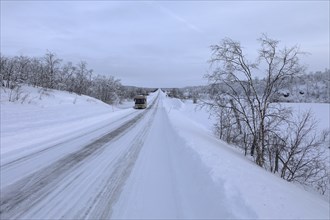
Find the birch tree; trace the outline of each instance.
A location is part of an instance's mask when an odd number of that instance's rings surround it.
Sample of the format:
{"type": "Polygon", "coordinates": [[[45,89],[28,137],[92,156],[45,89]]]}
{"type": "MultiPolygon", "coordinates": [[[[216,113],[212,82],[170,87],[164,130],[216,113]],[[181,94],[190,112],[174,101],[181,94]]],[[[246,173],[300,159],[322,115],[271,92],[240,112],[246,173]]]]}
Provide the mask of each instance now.
{"type": "Polygon", "coordinates": [[[299,75],[304,71],[304,66],[300,65],[299,61],[299,57],[303,54],[297,46],[279,48],[279,41],[268,38],[265,34],[258,40],[260,47],[257,60],[253,62],[249,61],[246,56],[240,43],[229,38],[224,39],[220,44],[211,46],[212,56],[210,61],[213,71],[205,76],[213,88],[218,88],[212,91],[211,102],[205,103],[217,112],[227,112],[226,117],[234,118],[234,122],[230,125],[225,126],[226,130],[230,129],[232,134],[229,138],[234,142],[244,143],[245,147],[256,160],[257,165],[264,167],[267,141],[267,136],[273,131],[267,126],[275,122],[278,124],[284,120],[287,112],[279,105],[272,104],[273,97],[279,92],[283,85],[285,79],[299,75]],[[263,84],[256,85],[255,74],[260,71],[263,75],[263,84]],[[227,111],[222,110],[227,109],[227,111]]]}

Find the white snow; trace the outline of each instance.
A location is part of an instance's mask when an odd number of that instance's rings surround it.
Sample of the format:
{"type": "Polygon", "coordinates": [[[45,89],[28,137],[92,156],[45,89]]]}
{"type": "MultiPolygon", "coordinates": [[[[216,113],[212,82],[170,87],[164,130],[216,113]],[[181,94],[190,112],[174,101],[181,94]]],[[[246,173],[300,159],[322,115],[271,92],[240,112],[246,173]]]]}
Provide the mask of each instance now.
{"type": "Polygon", "coordinates": [[[303,114],[304,113],[310,110],[313,114],[314,117],[318,124],[318,130],[321,131],[324,129],[329,129],[330,125],[330,104],[328,103],[282,103],[282,105],[284,105],[293,109],[293,112],[297,115],[303,114]]]}
{"type": "MultiPolygon", "coordinates": [[[[301,187],[287,182],[260,168],[222,141],[214,137],[212,130],[213,121],[209,117],[207,112],[199,109],[195,110],[195,105],[188,101],[184,103],[179,100],[167,97],[160,92],[150,95],[148,103],[158,97],[155,106],[149,110],[145,110],[145,117],[130,129],[108,143],[105,149],[80,163],[67,173],[51,181],[49,194],[45,195],[27,210],[17,215],[21,218],[104,218],[166,219],[173,218],[201,219],[330,219],[329,201],[320,195],[305,190],[301,187]]],[[[1,190],[5,190],[25,177],[57,162],[69,155],[80,150],[85,145],[117,128],[143,111],[132,109],[133,101],[120,106],[113,107],[87,96],[79,96],[59,91],[49,91],[40,98],[39,89],[25,87],[30,99],[22,104],[8,102],[8,93],[1,92],[1,164],[13,163],[13,167],[5,168],[1,167],[1,190]],[[34,153],[33,159],[19,160],[34,153]]],[[[325,121],[329,121],[329,104],[313,104],[323,122],[321,127],[330,127],[325,121]]],[[[296,109],[298,105],[290,103],[296,109]]]]}
{"type": "MultiPolygon", "coordinates": [[[[196,111],[197,119],[191,119],[191,115],[184,111],[179,110],[184,108],[182,106],[177,110],[172,110],[175,108],[168,107],[171,121],[176,130],[189,146],[197,152],[203,162],[208,168],[215,183],[223,186],[228,203],[232,205],[232,209],[238,218],[252,218],[243,211],[251,209],[257,214],[257,218],[266,219],[329,219],[329,201],[315,193],[310,193],[292,183],[287,182],[272,174],[265,171],[249,161],[231,147],[214,137],[211,130],[203,129],[208,126],[199,125],[197,121],[201,122],[200,118],[208,114],[200,111],[196,111]]],[[[317,104],[315,109],[319,110],[323,113],[329,110],[329,104],[321,105],[317,104]],[[320,106],[325,107],[320,110],[320,106]]],[[[167,99],[166,106],[170,106],[173,101],[173,106],[178,106],[178,100],[167,99]]],[[[195,107],[189,104],[183,104],[188,112],[195,107]]],[[[329,121],[329,114],[317,115],[323,119],[329,121]]]]}
{"type": "Polygon", "coordinates": [[[26,149],[36,148],[42,145],[55,144],[66,140],[78,135],[84,134],[90,130],[94,130],[116,120],[121,117],[128,115],[136,111],[131,107],[135,104],[131,101],[118,106],[112,106],[102,102],[94,98],[82,95],[81,96],[63,91],[46,90],[38,88],[23,86],[24,94],[28,94],[28,98],[22,104],[19,102],[8,102],[9,90],[1,90],[1,154],[8,153],[12,151],[19,152],[26,149]]]}

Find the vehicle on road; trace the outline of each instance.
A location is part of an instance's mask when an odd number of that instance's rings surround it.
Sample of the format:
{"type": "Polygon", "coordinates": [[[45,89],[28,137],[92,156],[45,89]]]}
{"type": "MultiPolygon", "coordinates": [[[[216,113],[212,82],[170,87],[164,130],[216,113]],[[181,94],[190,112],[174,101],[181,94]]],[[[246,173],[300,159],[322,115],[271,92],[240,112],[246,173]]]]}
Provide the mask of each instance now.
{"type": "Polygon", "coordinates": [[[142,95],[138,95],[134,97],[134,101],[135,103],[134,108],[137,109],[143,109],[147,108],[147,100],[146,96],[142,95]]]}

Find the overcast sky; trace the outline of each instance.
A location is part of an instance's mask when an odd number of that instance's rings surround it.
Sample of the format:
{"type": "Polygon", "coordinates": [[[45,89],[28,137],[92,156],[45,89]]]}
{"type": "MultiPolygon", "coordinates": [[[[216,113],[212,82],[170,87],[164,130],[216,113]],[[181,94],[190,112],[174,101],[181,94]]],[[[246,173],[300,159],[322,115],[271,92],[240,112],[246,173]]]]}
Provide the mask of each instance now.
{"type": "Polygon", "coordinates": [[[223,38],[229,37],[242,43],[246,54],[253,59],[258,48],[257,38],[263,33],[267,33],[270,38],[280,40],[282,46],[300,45],[301,50],[311,53],[301,61],[308,66],[308,71],[324,70],[329,67],[329,1],[195,1],[40,1],[1,1],[1,54],[12,56],[20,55],[35,56],[43,56],[47,50],[56,53],[59,58],[76,63],[82,60],[87,62],[89,68],[93,69],[95,74],[112,75],[121,80],[122,84],[129,85],[152,87],[178,87],[207,84],[203,76],[209,68],[207,61],[210,57],[210,45],[219,43],[223,38]]]}

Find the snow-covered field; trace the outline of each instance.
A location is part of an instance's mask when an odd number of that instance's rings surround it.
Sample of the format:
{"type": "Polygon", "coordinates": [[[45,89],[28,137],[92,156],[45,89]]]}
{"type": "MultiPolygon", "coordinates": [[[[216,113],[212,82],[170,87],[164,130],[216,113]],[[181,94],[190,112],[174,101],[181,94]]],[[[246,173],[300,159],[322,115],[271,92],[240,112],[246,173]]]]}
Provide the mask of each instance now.
{"type": "MultiPolygon", "coordinates": [[[[8,93],[1,92],[1,199],[0,208],[1,218],[41,219],[124,218],[153,219],[157,218],[240,219],[330,219],[329,201],[316,193],[309,192],[294,184],[289,183],[258,167],[225,143],[214,137],[212,130],[212,122],[204,110],[195,111],[195,105],[188,101],[183,103],[179,100],[166,97],[160,90],[148,97],[149,108],[145,110],[136,110],[132,108],[133,102],[113,107],[92,98],[58,91],[42,91],[32,88],[25,88],[29,95],[23,103],[8,102],[8,93]]],[[[323,121],[329,121],[329,104],[322,104],[315,108],[324,128],[330,125],[323,121]]]]}

